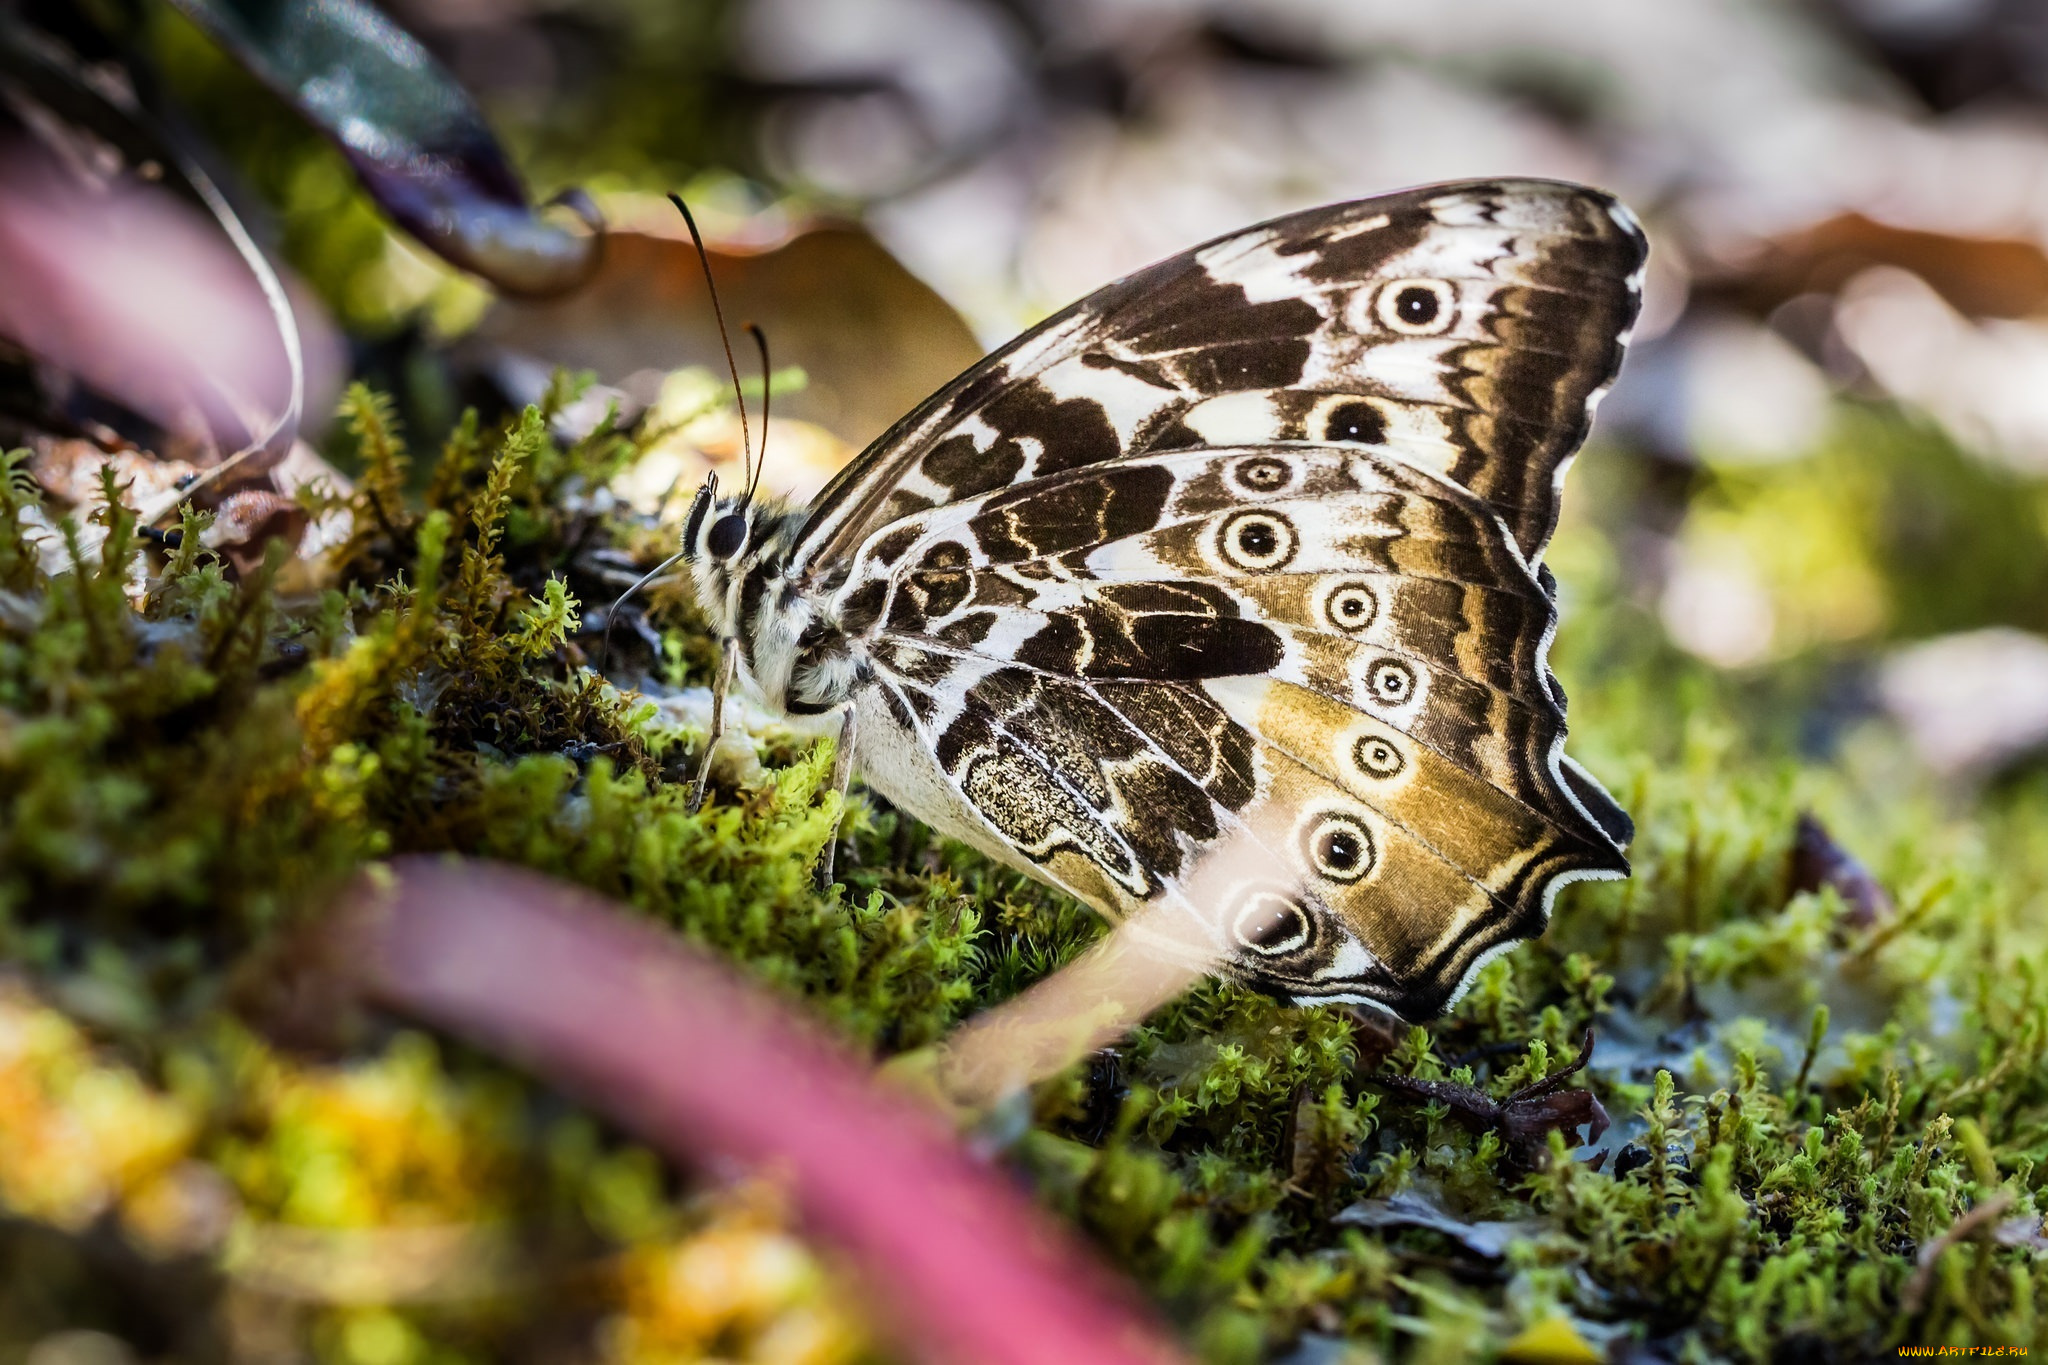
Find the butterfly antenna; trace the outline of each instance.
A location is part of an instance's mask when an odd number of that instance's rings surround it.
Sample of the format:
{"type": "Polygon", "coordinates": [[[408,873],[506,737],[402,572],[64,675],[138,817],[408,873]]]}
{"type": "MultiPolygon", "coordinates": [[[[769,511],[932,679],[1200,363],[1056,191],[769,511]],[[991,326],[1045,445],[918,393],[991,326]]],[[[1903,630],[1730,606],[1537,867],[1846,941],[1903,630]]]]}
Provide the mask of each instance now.
{"type": "Polygon", "coordinates": [[[683,216],[693,242],[699,253],[700,261],[732,381],[742,429],[743,453],[743,475],[758,480],[748,428],[747,412],[734,358],[702,235],[688,207],[679,194],[672,192],[667,196],[683,216]]]}
{"type": "Polygon", "coordinates": [[[771,372],[768,344],[763,330],[752,322],[746,322],[742,328],[754,339],[759,354],[763,384],[763,391],[760,412],[763,436],[755,462],[753,477],[746,490],[746,502],[752,503],[764,469],[769,420],[771,372]]]}

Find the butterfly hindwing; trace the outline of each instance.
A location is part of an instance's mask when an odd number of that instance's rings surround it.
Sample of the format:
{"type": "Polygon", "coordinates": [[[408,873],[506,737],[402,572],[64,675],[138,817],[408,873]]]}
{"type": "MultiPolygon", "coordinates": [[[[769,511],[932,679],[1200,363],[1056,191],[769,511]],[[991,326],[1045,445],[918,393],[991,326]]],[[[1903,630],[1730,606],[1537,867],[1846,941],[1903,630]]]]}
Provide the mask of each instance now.
{"type": "Polygon", "coordinates": [[[1437,1012],[1482,951],[1540,929],[1541,909],[1510,899],[1562,841],[1533,813],[1362,715],[1338,726],[1318,726],[1319,710],[1339,704],[1245,678],[1250,691],[1222,687],[1223,702],[1194,689],[1152,681],[1078,682],[978,658],[945,673],[951,706],[894,668],[924,672],[941,655],[904,645],[884,686],[903,698],[908,735],[941,756],[977,829],[950,830],[1119,917],[1158,899],[1181,903],[1198,858],[1234,834],[1263,845],[1260,875],[1229,889],[1217,954],[1238,976],[1298,999],[1368,999],[1413,1018],[1437,1012]],[[1230,715],[1240,706],[1253,715],[1289,711],[1275,732],[1316,742],[1296,745],[1259,738],[1230,715]],[[1245,919],[1294,907],[1304,936],[1291,945],[1245,919]]]}
{"type": "MultiPolygon", "coordinates": [[[[1195,852],[1238,830],[1258,831],[1271,856],[1304,872],[1291,893],[1318,935],[1280,957],[1266,943],[1226,945],[1241,973],[1293,996],[1367,995],[1409,1014],[1427,1014],[1454,990],[1478,952],[1541,927],[1541,873],[1613,867],[1614,847],[1551,767],[1563,720],[1539,666],[1556,608],[1472,496],[1366,451],[1273,447],[1139,456],[919,514],[883,530],[857,560],[845,598],[880,588],[866,613],[882,680],[917,718],[916,745],[934,754],[975,819],[1082,896],[1119,914],[1184,885],[1195,852]],[[1031,506],[1106,507],[1118,475],[1167,474],[1139,529],[1120,537],[1031,506]],[[1342,884],[1318,885],[1305,820],[1312,807],[1353,832],[1372,865],[1342,884]],[[1275,530],[1274,557],[1298,540],[1284,567],[1234,561],[1224,536],[1250,513],[1275,530]],[[1269,479],[1263,463],[1284,458],[1292,479],[1269,479]],[[1253,481],[1234,501],[1220,489],[1253,481]]],[[[1279,905],[1270,875],[1258,893],[1279,905]]]]}
{"type": "Polygon", "coordinates": [[[1246,450],[1165,452],[1082,469],[915,515],[882,530],[858,556],[840,597],[842,623],[894,640],[929,638],[937,646],[1064,676],[1193,682],[1237,675],[1273,676],[1378,713],[1503,789],[1536,803],[1566,805],[1547,789],[1543,752],[1562,725],[1541,653],[1556,616],[1551,601],[1471,496],[1369,450],[1266,446],[1246,450]]]}
{"type": "MultiPolygon", "coordinates": [[[[1405,734],[1324,695],[1287,684],[1240,678],[1209,685],[1233,717],[1259,736],[1268,779],[1263,802],[1243,812],[1253,827],[1285,827],[1304,874],[1293,889],[1305,923],[1342,930],[1323,957],[1291,963],[1280,989],[1295,998],[1368,997],[1411,1019],[1436,1014],[1460,989],[1474,965],[1489,951],[1540,932],[1546,916],[1541,888],[1557,875],[1612,868],[1618,860],[1610,844],[1574,833],[1405,734]],[[1332,971],[1332,960],[1346,940],[1363,948],[1371,970],[1332,971]]],[[[1238,945],[1240,959],[1270,978],[1283,967],[1248,943],[1238,945]]]]}
{"type": "Polygon", "coordinates": [[[1606,195],[1542,181],[1429,188],[1284,218],[1192,251],[1097,293],[971,370],[871,448],[814,503],[789,564],[795,588],[829,604],[809,638],[813,675],[866,679],[861,762],[873,786],[938,826],[1121,917],[1146,904],[1191,902],[1197,867],[1234,837],[1259,846],[1266,870],[1207,906],[1229,971],[1294,998],[1363,998],[1416,1018],[1442,1008],[1485,954],[1539,931],[1562,880],[1623,873],[1627,817],[1562,755],[1563,697],[1543,660],[1557,612],[1539,554],[1555,523],[1558,480],[1619,360],[1642,262],[1641,234],[1606,195]]]}

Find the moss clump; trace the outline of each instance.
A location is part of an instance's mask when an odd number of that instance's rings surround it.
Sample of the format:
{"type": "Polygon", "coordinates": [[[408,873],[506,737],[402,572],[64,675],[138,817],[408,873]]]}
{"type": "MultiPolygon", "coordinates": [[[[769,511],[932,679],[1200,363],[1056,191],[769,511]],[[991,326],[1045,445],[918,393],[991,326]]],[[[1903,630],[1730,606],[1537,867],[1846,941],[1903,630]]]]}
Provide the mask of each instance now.
{"type": "MultiPolygon", "coordinates": [[[[657,1162],[486,1056],[372,1029],[319,1061],[278,1049],[255,989],[277,935],[359,867],[398,850],[443,850],[522,863],[625,901],[803,999],[878,1057],[923,1046],[1072,957],[1100,931],[1087,912],[868,803],[855,818],[845,886],[816,895],[807,870],[837,821],[826,747],[762,740],[763,773],[686,810],[687,731],[588,673],[578,601],[605,592],[588,551],[648,539],[595,494],[637,447],[613,430],[564,446],[543,406],[494,433],[464,422],[430,468],[414,472],[383,404],[360,390],[346,404],[363,472],[328,591],[291,597],[275,557],[244,579],[199,548],[200,517],[138,587],[134,526],[108,485],[102,550],[52,579],[27,551],[23,514],[35,495],[11,462],[0,484],[0,951],[17,979],[0,1000],[0,1133],[128,1135],[80,1147],[70,1194],[36,1175],[56,1138],[0,1142],[0,1351],[80,1323],[196,1360],[229,1329],[334,1361],[495,1360],[557,1342],[602,1359],[848,1359],[870,1350],[831,1274],[787,1229],[770,1196],[680,1188],[657,1162]],[[291,1267],[373,1279],[351,1296],[278,1283],[291,1267]],[[462,1288],[429,1301],[407,1287],[405,1247],[462,1288]],[[707,1267],[752,1267],[707,1298],[707,1267]]],[[[1450,1018],[1413,1031],[1207,983],[985,1125],[983,1135],[1155,1296],[1207,1358],[1230,1362],[1349,1345],[1393,1359],[1562,1358],[1629,1340],[1669,1358],[1870,1357],[1903,1343],[2032,1344],[2048,1109],[2048,1004],[2037,910],[2048,879],[2047,793],[2020,783],[1970,819],[1901,784],[1881,745],[1821,765],[1773,757],[1728,721],[1754,697],[1643,645],[1625,603],[1580,610],[1561,651],[1583,729],[1574,746],[1615,783],[1642,827],[1633,881],[1572,890],[1549,937],[1492,964],[1450,1018]],[[1587,1080],[1616,1119],[1598,1151],[1530,1152],[1372,1076],[1379,1071],[1472,1084],[1497,1099],[1573,1060],[1588,1025],[1600,1040],[1587,1080]],[[1834,891],[1791,891],[1785,861],[1798,812],[1817,809],[1899,894],[1894,918],[1854,928],[1834,891]]],[[[678,614],[662,651],[686,676],[706,646],[678,614]]]]}

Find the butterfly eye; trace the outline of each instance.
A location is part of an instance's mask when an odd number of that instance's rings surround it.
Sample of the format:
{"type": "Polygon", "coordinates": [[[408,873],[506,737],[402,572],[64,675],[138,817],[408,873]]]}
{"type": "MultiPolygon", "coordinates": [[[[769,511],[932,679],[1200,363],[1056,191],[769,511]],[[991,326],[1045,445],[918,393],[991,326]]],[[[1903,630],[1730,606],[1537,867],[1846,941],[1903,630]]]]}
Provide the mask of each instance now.
{"type": "Polygon", "coordinates": [[[1338,585],[1329,595],[1325,608],[1328,619],[1338,629],[1351,634],[1368,628],[1376,616],[1377,602],[1370,589],[1360,583],[1346,582],[1338,585]]]}
{"type": "Polygon", "coordinates": [[[1424,279],[1404,279],[1393,281],[1383,287],[1378,297],[1376,309],[1380,321],[1392,331],[1409,335],[1431,335],[1447,331],[1455,316],[1455,296],[1450,284],[1442,280],[1424,279]]]}
{"type": "Polygon", "coordinates": [[[1370,689],[1375,697],[1385,704],[1398,706],[1407,702],[1415,692],[1415,675],[1409,666],[1397,660],[1383,659],[1373,665],[1368,680],[1370,689]]]}
{"type": "Polygon", "coordinates": [[[1347,883],[1359,880],[1371,870],[1376,857],[1371,835],[1364,825],[1350,816],[1335,813],[1322,816],[1311,827],[1306,843],[1306,851],[1310,862],[1318,874],[1330,880],[1347,883]]]}
{"type": "Polygon", "coordinates": [[[741,513],[727,513],[714,523],[706,536],[705,549],[716,560],[728,562],[738,555],[744,547],[747,539],[747,520],[741,513]]]}
{"type": "Polygon", "coordinates": [[[1232,927],[1233,934],[1240,945],[1264,956],[1280,956],[1296,952],[1308,945],[1312,937],[1312,928],[1306,912],[1292,900],[1276,891],[1258,891],[1249,896],[1238,911],[1232,927]]]}
{"type": "Polygon", "coordinates": [[[1264,512],[1242,512],[1225,521],[1219,536],[1219,545],[1225,560],[1238,569],[1249,571],[1271,571],[1283,567],[1294,555],[1298,540],[1294,528],[1288,520],[1274,513],[1264,512]]]}
{"type": "Polygon", "coordinates": [[[1397,776],[1405,766],[1405,760],[1397,747],[1383,736],[1367,735],[1358,740],[1353,750],[1353,758],[1360,770],[1370,777],[1383,780],[1397,776]]]}

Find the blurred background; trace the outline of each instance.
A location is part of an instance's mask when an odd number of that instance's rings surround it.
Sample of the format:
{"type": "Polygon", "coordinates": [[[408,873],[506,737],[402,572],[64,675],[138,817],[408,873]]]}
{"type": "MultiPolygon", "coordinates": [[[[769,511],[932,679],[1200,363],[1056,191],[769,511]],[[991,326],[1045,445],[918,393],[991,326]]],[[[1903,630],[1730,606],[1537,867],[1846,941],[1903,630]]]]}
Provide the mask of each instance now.
{"type": "MultiPolygon", "coordinates": [[[[1966,787],[2009,771],[2048,740],[2048,16],[2028,0],[1591,0],[1439,6],[1307,0],[396,0],[388,9],[475,99],[537,198],[580,185],[615,228],[597,278],[547,304],[507,304],[390,224],[335,147],[176,8],[98,0],[83,10],[12,3],[29,23],[142,55],[234,201],[294,278],[312,354],[308,430],[317,437],[342,377],[363,375],[393,392],[421,445],[451,426],[463,402],[502,406],[537,397],[554,365],[587,368],[628,415],[678,397],[672,374],[719,358],[687,241],[661,193],[684,190],[712,236],[732,315],[763,321],[782,361],[804,371],[771,477],[799,495],[977,353],[1089,289],[1196,241],[1275,213],[1433,180],[1496,174],[1557,176],[1611,187],[1643,216],[1654,244],[1645,313],[1575,489],[1557,566],[1575,597],[1613,598],[1628,615],[1600,632],[1631,659],[1663,651],[1773,696],[1760,713],[1824,752],[1861,718],[1888,715],[1921,763],[1966,787]]],[[[643,497],[690,465],[682,458],[641,475],[643,497]]]]}

